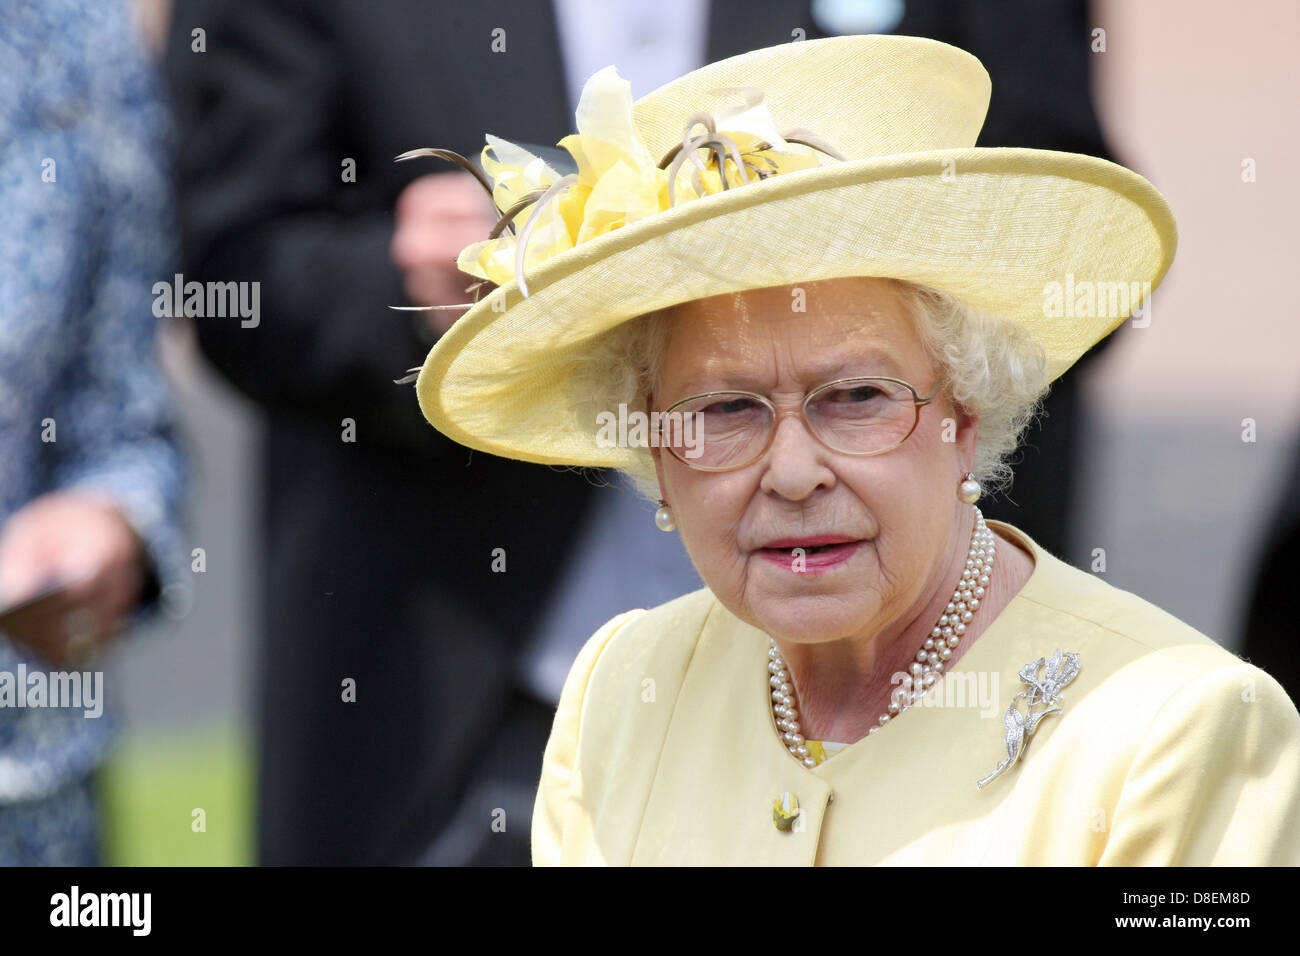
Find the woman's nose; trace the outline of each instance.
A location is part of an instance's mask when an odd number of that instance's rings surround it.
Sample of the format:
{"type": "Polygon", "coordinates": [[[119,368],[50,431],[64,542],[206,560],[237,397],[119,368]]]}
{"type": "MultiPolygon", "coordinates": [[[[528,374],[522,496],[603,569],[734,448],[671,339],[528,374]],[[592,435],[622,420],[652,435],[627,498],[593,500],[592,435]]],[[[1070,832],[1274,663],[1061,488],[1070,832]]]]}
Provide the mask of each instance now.
{"type": "Polygon", "coordinates": [[[788,414],[777,419],[772,443],[762,460],[764,471],[760,486],[764,491],[795,501],[804,500],[819,488],[831,488],[836,480],[828,462],[831,452],[816,439],[798,414],[788,414]]]}

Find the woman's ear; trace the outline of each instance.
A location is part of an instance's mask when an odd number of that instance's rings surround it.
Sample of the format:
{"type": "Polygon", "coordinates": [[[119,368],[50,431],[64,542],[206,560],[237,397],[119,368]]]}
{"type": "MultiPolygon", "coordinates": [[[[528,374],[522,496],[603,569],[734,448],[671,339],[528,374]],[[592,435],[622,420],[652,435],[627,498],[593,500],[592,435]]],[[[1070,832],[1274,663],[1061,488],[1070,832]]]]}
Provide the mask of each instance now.
{"type": "Polygon", "coordinates": [[[952,445],[959,465],[963,470],[963,474],[971,470],[978,438],[979,416],[951,399],[945,398],[944,418],[941,422],[941,440],[952,445]]]}

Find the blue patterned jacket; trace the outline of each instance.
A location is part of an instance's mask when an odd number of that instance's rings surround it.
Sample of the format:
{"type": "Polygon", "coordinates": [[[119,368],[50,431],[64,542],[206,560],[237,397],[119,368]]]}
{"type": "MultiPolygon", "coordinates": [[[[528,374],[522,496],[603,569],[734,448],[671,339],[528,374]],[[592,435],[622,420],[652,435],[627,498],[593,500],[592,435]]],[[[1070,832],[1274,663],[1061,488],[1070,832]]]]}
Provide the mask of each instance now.
{"type": "MultiPolygon", "coordinates": [[[[174,228],[166,166],[168,126],[158,83],[121,0],[42,0],[35,4],[1,0],[0,5],[0,523],[34,497],[53,490],[87,485],[112,496],[145,544],[154,568],[154,595],[184,596],[187,571],[178,523],[184,463],[175,438],[169,396],[153,353],[158,323],[153,310],[152,285],[173,275],[174,228]],[[51,419],[56,441],[43,441],[51,419]]],[[[108,686],[106,715],[96,720],[75,709],[0,707],[0,806],[43,798],[79,778],[102,760],[111,737],[112,686],[108,686]]],[[[0,636],[0,670],[16,674],[19,663],[49,671],[0,636]]],[[[161,602],[152,597],[136,618],[150,614],[161,602]]]]}

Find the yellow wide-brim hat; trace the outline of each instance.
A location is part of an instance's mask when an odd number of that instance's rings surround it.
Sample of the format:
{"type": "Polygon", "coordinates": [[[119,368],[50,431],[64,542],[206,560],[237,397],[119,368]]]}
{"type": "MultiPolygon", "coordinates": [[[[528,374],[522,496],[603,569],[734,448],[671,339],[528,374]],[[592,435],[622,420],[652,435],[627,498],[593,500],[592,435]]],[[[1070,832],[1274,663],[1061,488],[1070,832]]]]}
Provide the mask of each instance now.
{"type": "Polygon", "coordinates": [[[974,147],[990,98],[990,79],[977,58],[948,44],[912,37],[864,35],[795,42],[753,51],[702,67],[633,102],[612,66],[589,80],[578,109],[579,134],[561,140],[580,170],[564,184],[557,169],[513,143],[491,137],[482,157],[498,209],[515,209],[514,226],[527,236],[522,283],[516,272],[520,238],[510,232],[467,248],[457,261],[468,274],[497,284],[432,347],[415,382],[422,413],[440,431],[463,446],[537,463],[632,468],[637,449],[599,447],[597,421],[574,373],[601,336],[630,319],[678,303],[726,293],[853,276],[891,277],[939,288],[983,310],[1021,323],[1045,351],[1048,375],[1054,380],[1140,306],[1161,281],[1175,256],[1176,228],[1169,205],[1146,179],[1118,165],[1090,156],[1034,149],[974,147]],[[720,176],[715,151],[697,145],[675,168],[666,158],[685,140],[709,135],[696,113],[716,116],[716,127],[743,155],[745,175],[728,159],[720,176]]]}

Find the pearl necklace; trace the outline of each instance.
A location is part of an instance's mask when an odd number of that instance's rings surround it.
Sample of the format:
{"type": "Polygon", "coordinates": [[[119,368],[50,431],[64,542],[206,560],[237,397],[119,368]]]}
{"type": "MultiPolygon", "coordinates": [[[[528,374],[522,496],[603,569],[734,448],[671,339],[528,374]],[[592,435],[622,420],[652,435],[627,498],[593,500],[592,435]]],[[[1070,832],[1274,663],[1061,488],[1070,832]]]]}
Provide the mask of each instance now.
{"type": "MultiPolygon", "coordinates": [[[[988,528],[981,512],[976,507],[974,528],[965,568],[950,601],[910,666],[910,674],[904,675],[889,704],[888,712],[879,716],[879,725],[869,729],[868,734],[874,734],[923,696],[938,679],[979,607],[989,585],[994,560],[995,536],[988,528]]],[[[794,757],[810,769],[818,763],[809,753],[799,725],[793,686],[784,660],[774,640],[769,638],[768,664],[774,715],[784,743],[794,757]]]]}

